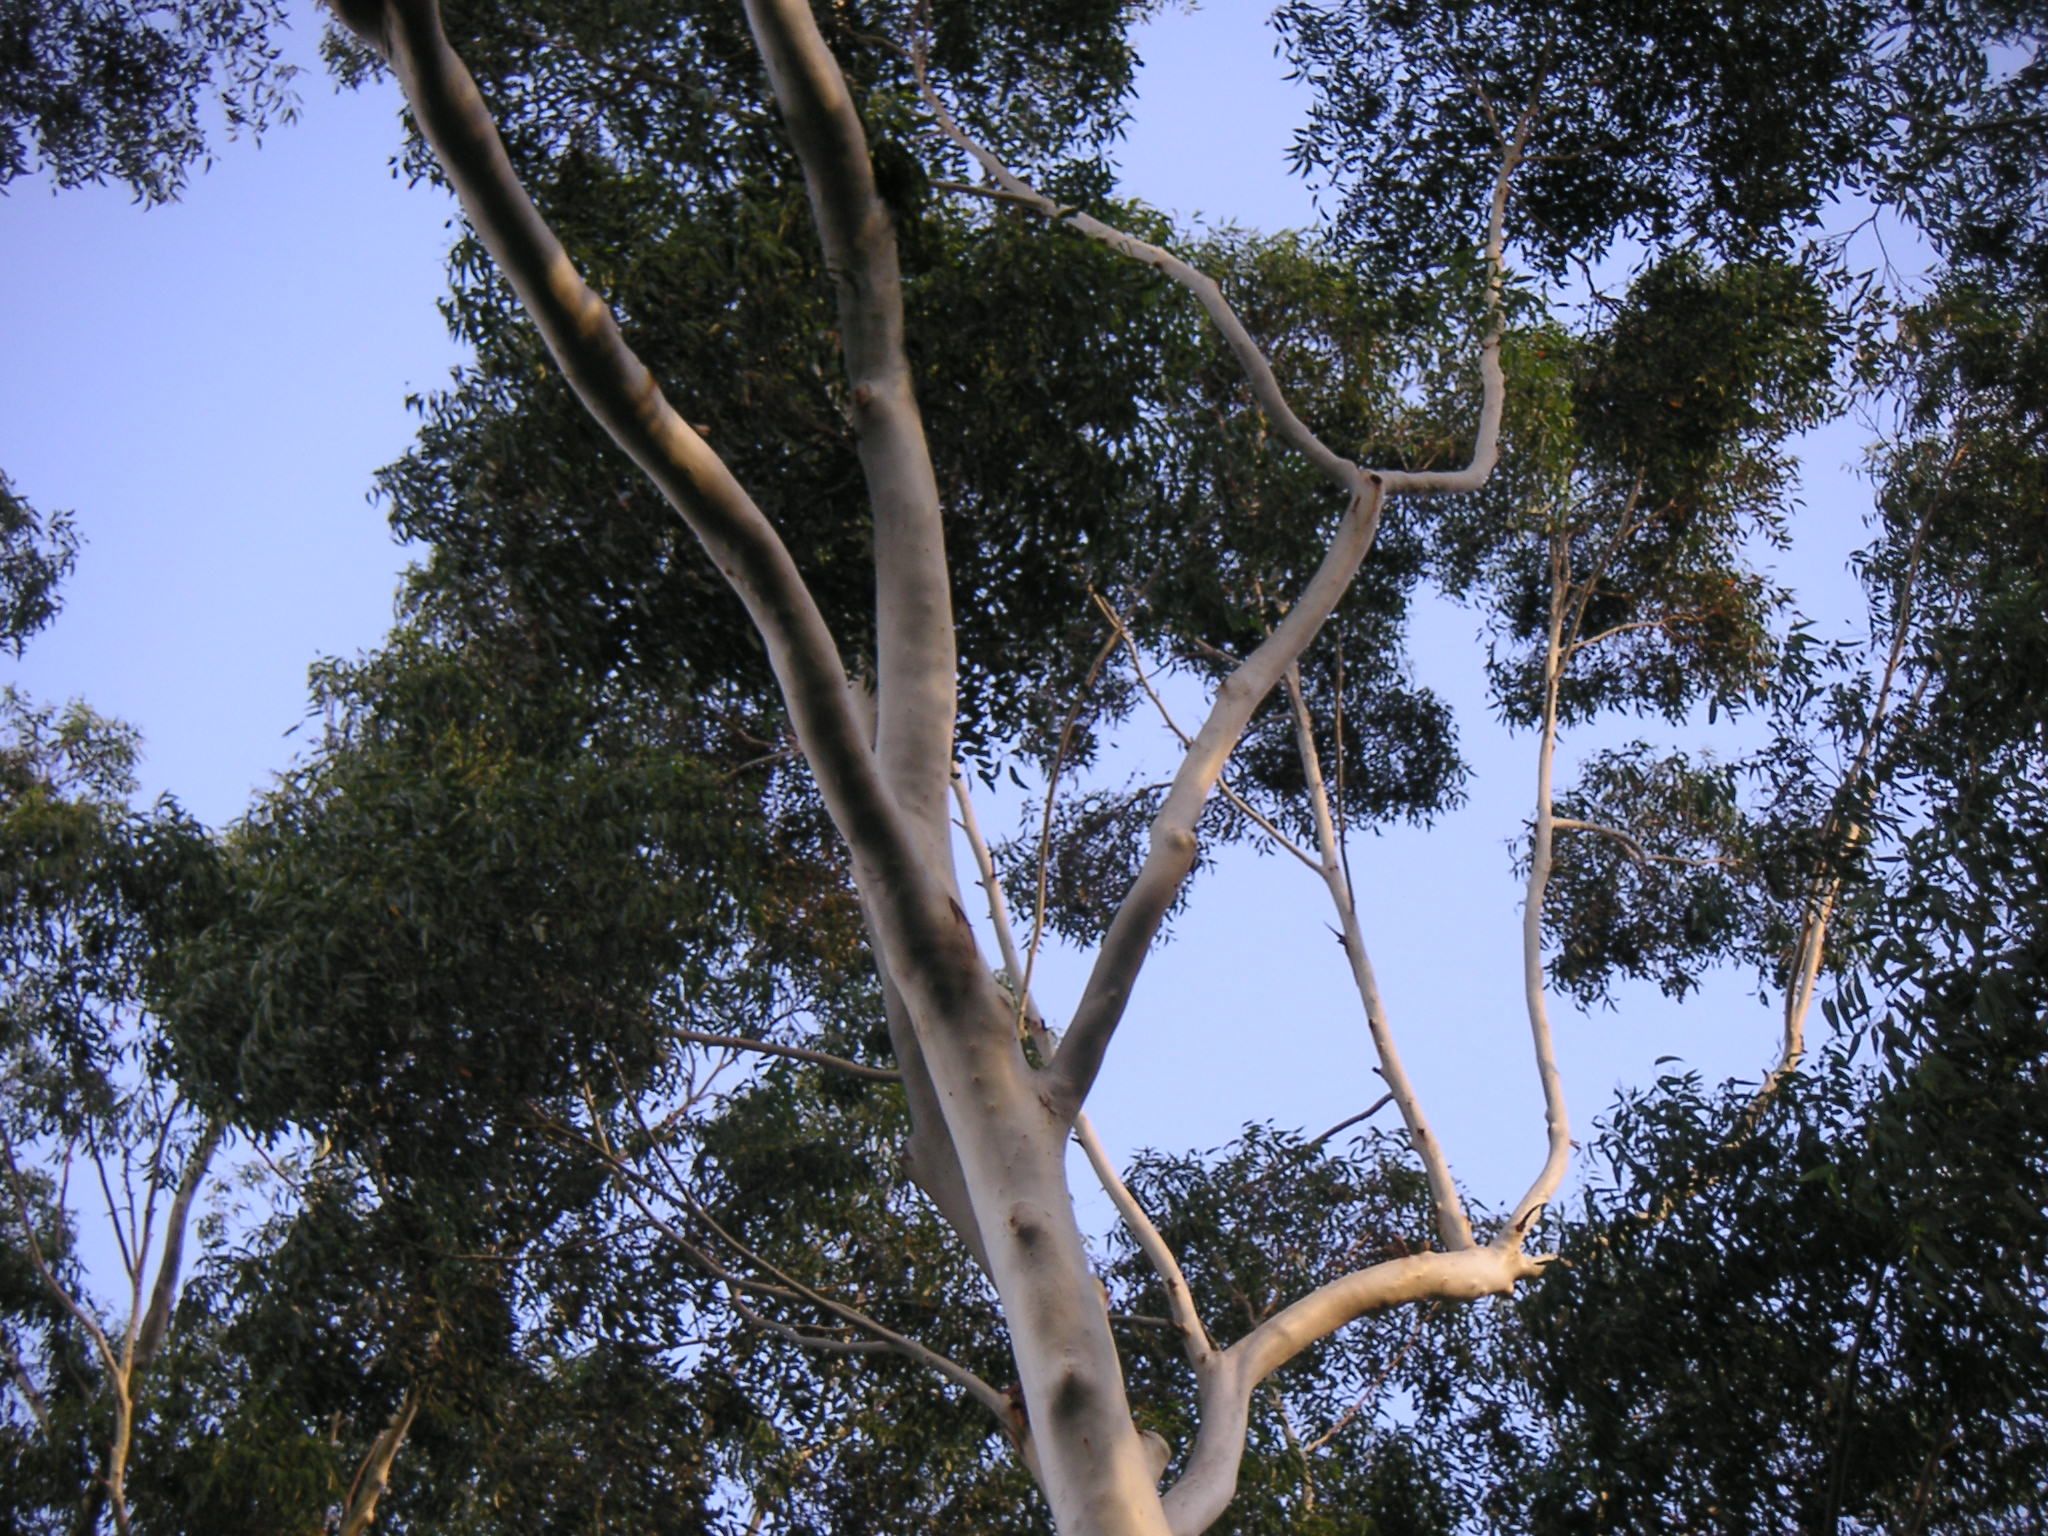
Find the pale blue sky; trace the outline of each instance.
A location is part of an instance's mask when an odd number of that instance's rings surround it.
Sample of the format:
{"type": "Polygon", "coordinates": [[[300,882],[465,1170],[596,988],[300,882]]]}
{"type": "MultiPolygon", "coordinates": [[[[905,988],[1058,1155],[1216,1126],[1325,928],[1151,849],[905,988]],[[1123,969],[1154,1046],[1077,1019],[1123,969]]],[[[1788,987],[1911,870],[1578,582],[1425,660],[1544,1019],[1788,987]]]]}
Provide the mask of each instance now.
{"type": "MultiPolygon", "coordinates": [[[[365,496],[372,471],[408,444],[407,391],[432,388],[458,359],[436,312],[450,205],[392,178],[396,100],[388,84],[337,97],[314,67],[304,79],[304,118],[257,149],[230,144],[180,205],[144,212],[111,190],[51,196],[31,185],[0,201],[0,236],[11,278],[0,293],[0,465],[38,506],[73,509],[86,542],[62,620],[0,675],[45,698],[79,696],[144,732],[146,789],[172,791],[210,823],[229,821],[292,753],[311,659],[373,646],[388,623],[401,552],[365,496]]],[[[1417,672],[1456,703],[1477,774],[1468,806],[1429,833],[1402,830],[1353,847],[1368,936],[1409,1066],[1459,1174],[1486,1204],[1511,1202],[1542,1159],[1542,1119],[1519,992],[1518,903],[1508,846],[1527,816],[1534,758],[1490,726],[1471,616],[1435,606],[1417,620],[1417,672]]],[[[1289,860],[1235,855],[1206,884],[1144,980],[1092,1107],[1112,1148],[1216,1146],[1250,1118],[1320,1129],[1378,1097],[1358,1007],[1314,881],[1289,860]]],[[[1255,2],[1222,0],[1199,12],[1168,11],[1146,32],[1141,98],[1122,158],[1132,192],[1185,215],[1270,229],[1313,219],[1308,191],[1285,173],[1284,154],[1299,111],[1255,2]]],[[[1677,1054],[1713,1073],[1756,1073],[1772,1054],[1774,1022],[1736,978],[1683,1012],[1633,994],[1622,1013],[1585,1019],[1557,1005],[1560,1053],[1581,1132],[1620,1082],[1646,1080],[1658,1055],[1677,1054]]],[[[1800,564],[1846,601],[1837,573],[1866,499],[1833,470],[1855,455],[1854,433],[1832,433],[1812,447],[1818,476],[1800,564]]],[[[1056,1023],[1079,988],[1079,962],[1056,954],[1043,963],[1040,993],[1056,1023]]],[[[311,7],[299,14],[301,55],[310,57],[311,7]]],[[[1008,810],[986,806],[992,833],[1012,825],[1008,810]]]]}

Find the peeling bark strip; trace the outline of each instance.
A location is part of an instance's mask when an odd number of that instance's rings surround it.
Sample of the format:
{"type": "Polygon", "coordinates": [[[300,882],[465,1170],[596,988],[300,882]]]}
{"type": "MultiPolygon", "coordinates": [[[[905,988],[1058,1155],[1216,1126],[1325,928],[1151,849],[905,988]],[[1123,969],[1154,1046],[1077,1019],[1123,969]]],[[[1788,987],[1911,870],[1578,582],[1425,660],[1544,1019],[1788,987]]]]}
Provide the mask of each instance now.
{"type": "MultiPolygon", "coordinates": [[[[903,343],[902,288],[895,239],[849,90],[805,0],[745,0],[748,21],[798,158],[837,297],[854,423],[875,526],[877,683],[867,720],[818,606],[778,533],[720,459],[670,404],[520,186],[478,87],[447,41],[433,0],[333,0],[338,15],[386,58],[466,212],[586,408],[661,490],[734,589],[763,640],[798,743],[847,850],[875,949],[895,1053],[912,1115],[912,1168],[994,1282],[1017,1363],[1023,1412],[985,1383],[738,1249],[777,1281],[763,1287],[703,1253],[743,1313],[775,1329],[744,1297],[797,1295],[868,1331],[865,1341],[823,1337],[779,1324],[797,1342],[856,1355],[882,1346],[933,1365],[1004,1420],[1064,1536],[1194,1536],[1219,1516],[1234,1490],[1253,1389],[1305,1347],[1366,1312],[1411,1301],[1502,1294],[1543,1267],[1514,1239],[1474,1247],[1447,1166],[1400,1071],[1351,913],[1346,931],[1376,1042],[1430,1176],[1446,1249],[1374,1265],[1321,1287],[1219,1351],[1196,1313],[1176,1257],[1117,1176],[1082,1109],[1153,940],[1194,861],[1196,821],[1256,710],[1290,675],[1370,553],[1387,494],[1475,490],[1497,458],[1504,388],[1500,365],[1502,237],[1510,183],[1536,117],[1533,100],[1502,149],[1485,241],[1492,319],[1480,350],[1481,412],[1470,463],[1458,470],[1418,473],[1365,469],[1324,444],[1291,408],[1264,354],[1211,278],[1171,254],[1045,199],[962,133],[912,57],[934,116],[1008,197],[1156,269],[1191,291],[1223,334],[1268,418],[1345,496],[1345,510],[1318,568],[1262,645],[1227,675],[1193,738],[1152,827],[1150,853],[1114,918],[1065,1040],[1041,1068],[1021,1048],[1019,1020],[1049,1049],[972,810],[952,767],[957,671],[941,509],[903,343]],[[1181,1481],[1162,1498],[1157,1486],[1167,1449],[1133,1425],[1116,1347],[1066,1183],[1066,1139],[1075,1134],[1162,1283],[1199,1383],[1200,1430],[1181,1481]],[[949,793],[956,793],[1017,995],[1005,994],[978,951],[953,876],[949,793]]],[[[353,1528],[365,1524],[419,1406],[411,1397],[373,1447],[350,1505],[353,1528]]],[[[795,1048],[704,1035],[703,1044],[770,1050],[873,1077],[881,1071],[795,1048]]],[[[1318,799],[1320,862],[1327,880],[1333,859],[1327,802],[1318,799]]],[[[1340,871],[1330,890],[1349,914],[1340,871]]]]}

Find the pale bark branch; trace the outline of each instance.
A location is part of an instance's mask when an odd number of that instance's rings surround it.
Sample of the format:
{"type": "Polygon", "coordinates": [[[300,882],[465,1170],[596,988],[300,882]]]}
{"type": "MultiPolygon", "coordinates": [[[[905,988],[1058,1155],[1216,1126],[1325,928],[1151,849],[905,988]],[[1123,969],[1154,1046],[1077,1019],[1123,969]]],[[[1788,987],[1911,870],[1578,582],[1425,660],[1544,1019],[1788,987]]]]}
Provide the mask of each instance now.
{"type": "Polygon", "coordinates": [[[1264,1321],[1223,1352],[1201,1395],[1201,1426],[1182,1477],[1163,1496],[1172,1536],[1198,1536],[1223,1513],[1234,1495],[1248,1427],[1250,1397],[1260,1383],[1303,1350],[1360,1317],[1396,1305],[1429,1300],[1469,1300],[1511,1293],[1519,1281],[1539,1275],[1550,1261],[1511,1247],[1484,1245],[1453,1252],[1428,1252],[1380,1262],[1329,1282],[1264,1321]]]}
{"type": "MultiPolygon", "coordinates": [[[[1797,1069],[1804,1056],[1806,1022],[1816,995],[1827,935],[1844,882],[1841,869],[1822,869],[1810,887],[1799,948],[1786,999],[1779,1060],[1762,1084],[1743,1118],[1745,1134],[1786,1079],[1797,1069]]],[[[1889,714],[1891,695],[1905,660],[1925,542],[1932,511],[1932,503],[1915,528],[1893,618],[1893,631],[1877,690],[1858,750],[1842,782],[1841,800],[1854,793],[1868,773],[1889,714]]],[[[1864,835],[1860,823],[1843,818],[1839,805],[1822,830],[1822,844],[1837,843],[1842,860],[1852,854],[1864,835]]]]}
{"type": "Polygon", "coordinates": [[[1542,925],[1543,910],[1553,866],[1554,818],[1553,782],[1562,674],[1566,661],[1562,644],[1567,600],[1565,563],[1568,553],[1568,537],[1558,533],[1550,539],[1551,595],[1544,662],[1544,698],[1541,718],[1531,862],[1525,889],[1522,935],[1524,993],[1533,1049],[1545,1107],[1547,1153],[1540,1171],[1491,1242],[1495,1247],[1519,1249],[1529,1226],[1556,1193],[1568,1167],[1571,1147],[1569,1120],[1547,1007],[1542,925]]]}
{"type": "Polygon", "coordinates": [[[1588,636],[1574,640],[1565,648],[1568,655],[1594,647],[1605,641],[1622,635],[1650,630],[1670,630],[1683,623],[1703,621],[1704,615],[1690,611],[1678,611],[1646,619],[1620,622],[1588,636]]]}
{"type": "Polygon", "coordinates": [[[990,150],[966,133],[928,80],[921,42],[913,52],[913,65],[925,103],[945,136],[977,163],[1006,200],[1013,201],[1108,246],[1124,256],[1159,271],[1191,292],[1222,334],[1248,379],[1254,398],[1282,436],[1351,496],[1361,493],[1368,473],[1330,448],[1295,414],[1260,345],[1253,339],[1213,278],[1169,251],[1129,235],[1080,210],[1058,204],[1016,175],[990,150]]]}
{"type": "Polygon", "coordinates": [[[1011,1400],[970,1369],[923,1344],[886,1327],[860,1309],[809,1286],[774,1265],[725,1230],[687,1191],[677,1190],[677,1194],[695,1217],[736,1253],[800,1297],[864,1331],[896,1353],[924,1365],[953,1382],[996,1416],[1008,1428],[1015,1428],[1011,1400]]]}
{"type": "Polygon", "coordinates": [[[1639,865],[1661,864],[1697,868],[1740,868],[1740,861],[1720,856],[1701,858],[1655,852],[1646,848],[1640,840],[1622,829],[1574,818],[1552,816],[1553,831],[1564,832],[1582,832],[1611,840],[1617,844],[1631,861],[1639,865]]]}
{"type": "Polygon", "coordinates": [[[148,1308],[136,1336],[131,1357],[132,1370],[143,1371],[153,1362],[166,1337],[179,1283],[184,1246],[192,1206],[225,1131],[224,1123],[217,1119],[209,1122],[187,1159],[166,1218],[163,1246],[148,1308]]]}
{"type": "Polygon", "coordinates": [[[1394,1371],[1411,1351],[1420,1337],[1424,1325],[1434,1308],[1422,1305],[1415,1310],[1409,1331],[1401,1346],[1367,1386],[1346,1408],[1325,1432],[1303,1446],[1304,1455],[1311,1454],[1332,1443],[1377,1397],[1394,1371]]]}
{"type": "Polygon", "coordinates": [[[838,64],[820,33],[808,0],[746,0],[746,14],[803,171],[827,266],[834,278],[853,422],[873,512],[877,607],[877,753],[884,782],[919,831],[933,874],[952,888],[947,784],[956,714],[956,644],[939,493],[905,351],[902,282],[892,219],[877,190],[865,132],[838,64]]]}
{"type": "Polygon", "coordinates": [[[1647,472],[1638,469],[1620,511],[1615,532],[1602,548],[1581,586],[1564,633],[1565,654],[1574,654],[1579,646],[1585,618],[1591,603],[1614,560],[1638,526],[1637,520],[1647,472]]]}
{"type": "Polygon", "coordinates": [[[817,1333],[770,1318],[740,1299],[736,1287],[728,1287],[729,1299],[736,1313],[751,1326],[801,1347],[823,1353],[862,1355],[896,1353],[889,1341],[877,1338],[855,1338],[817,1333]]]}
{"type": "MultiPolygon", "coordinates": [[[[1166,727],[1186,750],[1194,739],[1184,731],[1151,681],[1143,662],[1142,654],[1122,617],[1107,600],[1096,594],[1095,601],[1121,640],[1130,658],[1136,680],[1166,727]]],[[[1320,872],[1318,862],[1271,820],[1234,789],[1226,776],[1218,775],[1217,790],[1230,804],[1249,820],[1276,846],[1312,870],[1320,872]]]]}
{"type": "Polygon", "coordinates": [[[88,1125],[85,1138],[98,1183],[103,1196],[108,1224],[115,1239],[124,1273],[133,1285],[139,1283],[141,1260],[130,1237],[128,1224],[124,1223],[120,1207],[112,1190],[105,1159],[99,1148],[96,1132],[88,1125]]]}
{"type": "MultiPolygon", "coordinates": [[[[973,1030],[997,1014],[990,983],[951,885],[950,868],[892,794],[876,756],[870,724],[862,719],[835,640],[782,539],[725,465],[668,401],[524,191],[473,79],[447,42],[434,0],[332,0],[344,20],[389,60],[426,138],[459,195],[468,218],[524,305],[579,400],[670,501],[740,599],[763,642],[801,747],[838,834],[848,848],[883,979],[893,1049],[905,1076],[913,1123],[908,1156],[914,1175],[978,1259],[986,1257],[943,1103],[926,1069],[924,1032],[973,1030]]],[[[924,555],[905,556],[903,571],[923,570],[924,555]]],[[[899,700],[915,691],[906,680],[899,700]]]]}
{"type": "Polygon", "coordinates": [[[1351,503],[1322,562],[1299,599],[1261,645],[1219,685],[1209,715],[1195,737],[1152,824],[1149,849],[1136,880],[1113,919],[1068,1032],[1053,1063],[1059,1101],[1069,1115],[1083,1104],[1161,923],[1193,868],[1196,851],[1195,829],[1201,810],[1254,713],[1313,638],[1350,585],[1377,532],[1384,490],[1375,480],[1351,503]]]}
{"type": "Polygon", "coordinates": [[[1133,1239],[1160,1280],[1166,1296],[1170,1319],[1190,1362],[1198,1373],[1207,1370],[1216,1350],[1201,1319],[1177,1257],[1121,1177],[1084,1110],[1075,1117],[1075,1136],[1091,1167],[1133,1239]]]}
{"type": "Polygon", "coordinates": [[[1410,1143],[1425,1171],[1438,1235],[1446,1248],[1455,1251],[1473,1246],[1470,1224],[1441,1143],[1429,1123],[1397,1049],[1385,1004],[1368,953],[1353,893],[1344,871],[1308,707],[1296,665],[1289,664],[1283,681],[1290,704],[1297,747],[1309,793],[1320,855],[1318,870],[1341,924],[1344,947],[1382,1075],[1403,1119],[1410,1143]]]}
{"type": "Polygon", "coordinates": [[[1489,273],[1488,296],[1492,324],[1481,350],[1482,410],[1471,460],[1462,469],[1442,471],[1367,469],[1331,449],[1295,414],[1264,352],[1250,334],[1212,277],[1165,249],[1132,236],[1080,210],[1058,204],[1011,171],[999,157],[964,131],[928,80],[921,48],[913,50],[913,62],[924,100],[944,135],[979,165],[998,195],[1104,244],[1128,258],[1159,271],[1191,292],[1222,335],[1247,377],[1254,398],[1281,436],[1335,483],[1355,497],[1368,479],[1378,479],[1392,492],[1431,493],[1470,491],[1484,484],[1497,460],[1505,388],[1499,360],[1505,215],[1512,179],[1534,125],[1534,107],[1525,112],[1513,138],[1505,144],[1490,206],[1485,253],[1489,273]]]}
{"type": "Polygon", "coordinates": [[[1505,211],[1514,170],[1534,123],[1533,102],[1504,153],[1490,208],[1486,247],[1490,328],[1481,353],[1482,406],[1471,462],[1461,470],[1434,472],[1366,470],[1329,448],[1295,415],[1267,359],[1211,277],[1169,252],[1125,234],[1085,213],[1061,207],[1032,188],[962,129],[929,82],[920,49],[912,54],[924,100],[941,129],[1008,196],[1170,277],[1193,293],[1227,341],[1251,385],[1254,398],[1283,437],[1352,497],[1321,567],[1273,636],[1222,684],[1208,720],[1199,732],[1153,825],[1150,850],[1136,881],[1114,919],[1054,1067],[1063,1111],[1071,1114],[1083,1103],[1159,926],[1194,864],[1194,824],[1251,715],[1305,648],[1342,595],[1371,545],[1386,491],[1445,492],[1473,490],[1486,481],[1496,461],[1505,385],[1499,361],[1505,211]]]}

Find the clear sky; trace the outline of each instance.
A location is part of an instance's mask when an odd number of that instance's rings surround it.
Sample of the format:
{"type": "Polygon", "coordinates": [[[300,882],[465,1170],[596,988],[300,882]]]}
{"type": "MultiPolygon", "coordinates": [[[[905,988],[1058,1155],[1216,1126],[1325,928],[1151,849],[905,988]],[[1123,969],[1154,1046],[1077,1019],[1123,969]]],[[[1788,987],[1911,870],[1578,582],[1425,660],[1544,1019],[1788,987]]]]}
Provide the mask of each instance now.
{"type": "MultiPolygon", "coordinates": [[[[396,576],[406,559],[365,497],[372,472],[408,444],[407,392],[432,388],[459,359],[436,312],[451,205],[392,176],[397,100],[389,84],[336,96],[314,63],[302,81],[303,119],[255,148],[230,144],[179,205],[143,212],[114,190],[51,195],[30,183],[0,201],[9,282],[0,286],[0,466],[38,507],[73,509],[86,542],[61,620],[0,676],[43,698],[81,697],[144,732],[146,790],[173,792],[210,823],[228,822],[293,754],[310,660],[372,647],[388,625],[396,576]]],[[[1418,616],[1416,672],[1455,703],[1476,774],[1468,805],[1433,829],[1362,839],[1352,849],[1367,934],[1409,1066],[1459,1174],[1485,1204],[1512,1202],[1540,1163],[1544,1130],[1519,990],[1519,887],[1509,867],[1533,788],[1533,747],[1492,727],[1473,616],[1438,604],[1418,616]]],[[[1319,1130],[1378,1097],[1361,1017],[1318,885],[1291,860],[1242,854],[1209,877],[1143,981],[1092,1108],[1113,1150],[1216,1146],[1250,1118],[1319,1130]]],[[[1146,30],[1140,103],[1121,157],[1130,191],[1183,215],[1268,229],[1311,222],[1315,211],[1283,160],[1300,109],[1254,0],[1217,0],[1195,13],[1169,9],[1146,30]]],[[[1554,1004],[1567,1086],[1581,1133],[1621,1082],[1644,1082],[1673,1053],[1714,1075],[1758,1073],[1774,1051],[1774,1019],[1734,977],[1682,1011],[1635,993],[1618,1012],[1587,1018],[1554,1004]]],[[[1849,612],[1839,569],[1868,498],[1836,471],[1856,453],[1853,433],[1810,444],[1815,476],[1797,566],[1828,589],[1823,611],[1849,612]]],[[[1079,989],[1080,962],[1055,954],[1041,968],[1041,1000],[1057,1024],[1079,989]]],[[[1012,827],[1015,804],[983,807],[992,832],[1012,827]]],[[[310,6],[298,14],[302,58],[316,26],[310,6]]]]}

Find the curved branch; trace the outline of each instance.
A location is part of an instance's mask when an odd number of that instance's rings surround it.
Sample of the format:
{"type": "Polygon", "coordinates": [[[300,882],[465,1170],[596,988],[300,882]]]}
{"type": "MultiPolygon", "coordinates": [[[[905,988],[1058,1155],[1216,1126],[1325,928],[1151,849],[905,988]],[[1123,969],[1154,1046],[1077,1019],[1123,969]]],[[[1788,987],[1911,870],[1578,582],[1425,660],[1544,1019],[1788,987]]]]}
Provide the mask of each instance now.
{"type": "Polygon", "coordinates": [[[930,84],[920,48],[913,51],[913,67],[924,100],[945,136],[983,168],[1001,199],[1029,208],[1054,223],[1062,224],[1170,278],[1193,294],[1221,333],[1248,378],[1254,398],[1282,436],[1306,456],[1324,474],[1354,496],[1362,490],[1368,475],[1354,462],[1330,449],[1294,412],[1262,349],[1250,334],[1212,277],[1165,249],[1129,235],[1079,210],[1057,204],[1013,172],[991,151],[966,133],[930,84]]]}
{"type": "MultiPolygon", "coordinates": [[[[562,1125],[556,1132],[588,1150],[606,1166],[616,1183],[650,1226],[667,1238],[697,1267],[730,1290],[801,1298],[866,1332],[885,1348],[925,1365],[959,1386],[990,1410],[1010,1433],[1016,1431],[1012,1400],[970,1370],[931,1348],[890,1329],[861,1310],[804,1284],[773,1264],[728,1232],[681,1183],[657,1140],[649,1136],[649,1144],[675,1186],[663,1191],[740,1257],[774,1279],[779,1291],[732,1271],[648,1204],[639,1186],[660,1187],[630,1166],[612,1145],[600,1123],[593,1119],[593,1135],[585,1137],[562,1125]]],[[[635,1120],[644,1136],[648,1132],[635,1107],[635,1120]]]]}
{"type": "Polygon", "coordinates": [[[1266,1320],[1224,1352],[1201,1397],[1201,1426],[1182,1477],[1163,1496],[1173,1536],[1197,1536],[1218,1518],[1233,1497],[1244,1450],[1252,1392],[1273,1373],[1305,1349],[1361,1316],[1392,1306],[1426,1300],[1468,1300],[1511,1293],[1520,1281],[1541,1274],[1551,1260],[1487,1244],[1452,1253],[1428,1252],[1385,1261],[1332,1280],[1266,1320]]]}
{"type": "Polygon", "coordinates": [[[1480,348],[1481,414],[1471,459],[1460,470],[1416,471],[1364,468],[1330,448],[1295,414],[1268,360],[1211,276],[1165,249],[1132,236],[1080,210],[1058,204],[1011,171],[993,152],[966,133],[929,83],[921,50],[913,50],[913,65],[923,98],[945,136],[978,164],[994,186],[983,188],[955,182],[940,183],[942,189],[976,193],[1023,206],[1162,273],[1188,290],[1207,312],[1245,373],[1255,400],[1281,435],[1332,481],[1355,495],[1366,480],[1381,480],[1388,490],[1411,493],[1471,492],[1485,483],[1497,461],[1505,391],[1499,356],[1501,345],[1505,215],[1513,176],[1521,163],[1535,120],[1534,108],[1525,111],[1512,139],[1505,143],[1491,201],[1484,254],[1488,271],[1489,331],[1480,348]]]}
{"type": "Polygon", "coordinates": [[[1370,481],[1350,505],[1323,560],[1298,601],[1262,643],[1220,684],[1209,714],[1191,744],[1152,825],[1147,856],[1108,930],[1070,1028],[1052,1064],[1057,1101],[1069,1116],[1085,1101],[1158,929],[1195,864],[1195,828],[1204,804],[1254,713],[1304,651],[1350,585],[1376,534],[1385,492],[1379,481],[1370,481]]]}
{"type": "Polygon", "coordinates": [[[1268,361],[1212,278],[1178,257],[1043,196],[961,128],[929,82],[921,52],[913,49],[913,64],[923,98],[943,132],[979,165],[1001,194],[1167,275],[1193,293],[1223,335],[1249,380],[1254,397],[1282,436],[1351,496],[1351,505],[1317,573],[1280,626],[1240,669],[1225,680],[1206,723],[1198,733],[1153,825],[1149,853],[1107,936],[1073,1022],[1054,1064],[1057,1102],[1071,1116],[1085,1099],[1158,928],[1194,864],[1194,824],[1252,713],[1299,657],[1346,589],[1373,540],[1386,491],[1444,492],[1474,490],[1488,478],[1496,461],[1505,390],[1500,363],[1504,221],[1511,182],[1535,119],[1531,104],[1504,153],[1491,202],[1486,248],[1490,329],[1481,354],[1482,406],[1472,460],[1460,471],[1368,471],[1328,447],[1295,415],[1268,361]]]}
{"type": "Polygon", "coordinates": [[[1696,868],[1739,868],[1740,861],[1726,857],[1698,858],[1654,852],[1648,849],[1633,835],[1619,828],[1574,818],[1552,816],[1553,831],[1566,832],[1584,832],[1614,841],[1631,861],[1639,865],[1660,864],[1696,868]]]}
{"type": "Polygon", "coordinates": [[[1553,778],[1558,732],[1567,582],[1564,564],[1569,547],[1561,535],[1551,540],[1552,589],[1544,666],[1544,700],[1540,730],[1531,863],[1526,885],[1522,929],[1524,992],[1533,1048],[1545,1106],[1547,1155],[1536,1177],[1492,1241],[1493,1247],[1519,1249],[1529,1226],[1555,1194],[1568,1167],[1571,1149],[1569,1120],[1548,1012],[1542,941],[1543,910],[1553,866],[1554,818],[1553,778]]]}
{"type": "MultiPolygon", "coordinates": [[[[1021,970],[1017,967],[1013,937],[1005,950],[1007,966],[1017,991],[1016,1020],[1021,1036],[1025,1012],[1046,925],[1051,839],[1058,789],[1076,725],[1104,665],[1118,647],[1118,637],[1113,631],[1097,652],[1065,717],[1048,774],[1040,825],[1035,885],[1035,902],[1030,941],[1021,970]]],[[[999,935],[1010,934],[1007,922],[998,924],[999,935]]]]}

